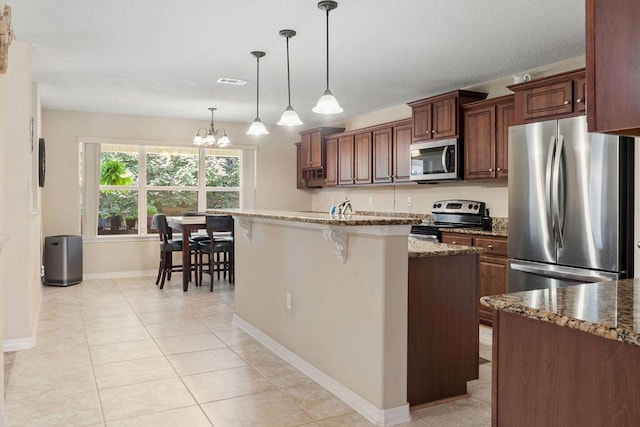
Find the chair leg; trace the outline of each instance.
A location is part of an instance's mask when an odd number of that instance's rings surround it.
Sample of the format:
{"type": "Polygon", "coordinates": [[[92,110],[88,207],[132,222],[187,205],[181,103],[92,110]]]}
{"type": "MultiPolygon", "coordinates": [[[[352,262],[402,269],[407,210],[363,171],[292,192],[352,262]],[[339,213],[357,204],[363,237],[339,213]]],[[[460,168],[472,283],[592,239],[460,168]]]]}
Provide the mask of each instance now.
{"type": "Polygon", "coordinates": [[[215,251],[214,253],[209,253],[208,264],[209,271],[211,279],[210,280],[210,292],[214,291],[213,290],[214,280],[214,269],[215,269],[214,265],[216,257],[215,251]]]}
{"type": "Polygon", "coordinates": [[[163,289],[165,282],[165,281],[167,274],[167,256],[171,254],[166,252],[163,254],[162,267],[162,271],[161,280],[159,288],[163,289]]]}
{"type": "Polygon", "coordinates": [[[171,252],[167,252],[165,256],[166,256],[166,263],[165,267],[167,274],[167,278],[170,282],[171,278],[173,269],[173,263],[172,265],[173,257],[173,253],[171,252]]]}
{"type": "Polygon", "coordinates": [[[163,261],[162,254],[161,252],[161,257],[159,263],[159,267],[157,277],[155,283],[157,286],[160,281],[161,276],[163,268],[163,261]]]}
{"type": "Polygon", "coordinates": [[[229,277],[229,281],[232,285],[233,284],[235,279],[234,274],[235,276],[234,266],[235,262],[233,249],[230,253],[229,268],[229,273],[230,271],[229,277]]]}

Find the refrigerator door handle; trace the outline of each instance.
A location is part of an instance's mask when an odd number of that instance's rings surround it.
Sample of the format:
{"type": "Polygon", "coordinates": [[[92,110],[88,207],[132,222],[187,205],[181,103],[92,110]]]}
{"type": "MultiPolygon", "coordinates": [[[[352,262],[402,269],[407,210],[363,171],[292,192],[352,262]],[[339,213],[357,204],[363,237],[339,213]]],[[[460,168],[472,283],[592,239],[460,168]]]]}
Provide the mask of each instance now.
{"type": "Polygon", "coordinates": [[[608,281],[615,280],[619,277],[614,273],[610,273],[594,271],[583,272],[577,271],[568,271],[567,269],[557,268],[552,268],[555,266],[550,266],[550,268],[540,267],[512,261],[509,265],[512,270],[514,270],[550,278],[570,280],[580,282],[586,282],[593,283],[601,281],[608,281]]]}
{"type": "Polygon", "coordinates": [[[564,138],[561,134],[557,140],[552,176],[553,183],[552,184],[553,190],[552,202],[553,216],[554,230],[558,247],[563,248],[564,244],[562,225],[560,219],[560,195],[561,191],[560,186],[560,168],[562,161],[563,146],[564,142],[564,138]]]}
{"type": "Polygon", "coordinates": [[[549,141],[549,146],[545,171],[545,182],[546,186],[545,199],[545,210],[547,218],[547,224],[549,228],[549,234],[554,235],[555,240],[555,224],[553,223],[552,206],[553,195],[552,176],[552,169],[554,158],[556,138],[554,134],[549,141]]]}

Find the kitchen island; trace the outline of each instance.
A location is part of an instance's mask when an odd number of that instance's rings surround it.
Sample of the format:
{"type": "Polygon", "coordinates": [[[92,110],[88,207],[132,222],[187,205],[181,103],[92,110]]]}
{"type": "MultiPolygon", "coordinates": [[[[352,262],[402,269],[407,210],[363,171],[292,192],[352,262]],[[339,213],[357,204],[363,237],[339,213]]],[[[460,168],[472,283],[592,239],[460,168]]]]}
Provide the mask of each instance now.
{"type": "MultiPolygon", "coordinates": [[[[408,326],[411,322],[409,303],[410,282],[409,271],[410,259],[424,261],[445,255],[468,255],[477,258],[475,248],[409,245],[407,238],[411,224],[419,223],[420,219],[361,215],[331,215],[323,213],[246,210],[216,210],[211,212],[234,215],[236,225],[235,323],[377,425],[392,425],[409,420],[409,401],[407,396],[408,326]]],[[[476,281],[467,284],[469,304],[477,304],[476,281]]],[[[432,276],[421,275],[415,279],[445,287],[432,276]]],[[[427,328],[421,328],[422,333],[445,329],[442,324],[433,323],[427,328]]],[[[463,368],[465,380],[471,375],[467,357],[463,368]]],[[[477,320],[472,331],[477,342],[477,320]]],[[[459,301],[449,300],[449,304],[455,308],[459,301]]],[[[443,302],[441,297],[429,303],[443,302]]],[[[432,311],[420,310],[425,315],[432,311]]],[[[430,379],[422,377],[423,384],[430,379]]],[[[447,290],[440,295],[449,295],[447,290]]]]}
{"type": "Polygon", "coordinates": [[[608,425],[627,426],[640,425],[640,384],[637,377],[640,370],[640,278],[612,282],[592,283],[553,289],[537,290],[482,298],[482,303],[495,309],[493,336],[493,375],[492,424],[528,426],[553,425],[600,426],[608,425]]]}

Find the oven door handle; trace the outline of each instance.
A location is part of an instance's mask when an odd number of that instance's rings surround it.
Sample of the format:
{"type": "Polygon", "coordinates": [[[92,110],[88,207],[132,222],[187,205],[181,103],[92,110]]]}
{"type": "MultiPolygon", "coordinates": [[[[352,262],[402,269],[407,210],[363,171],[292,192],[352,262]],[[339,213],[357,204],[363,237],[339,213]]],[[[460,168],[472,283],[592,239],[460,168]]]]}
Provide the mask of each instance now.
{"type": "Polygon", "coordinates": [[[444,172],[445,173],[449,173],[448,167],[449,167],[448,155],[448,150],[449,146],[447,145],[443,147],[443,149],[441,159],[444,172]]]}

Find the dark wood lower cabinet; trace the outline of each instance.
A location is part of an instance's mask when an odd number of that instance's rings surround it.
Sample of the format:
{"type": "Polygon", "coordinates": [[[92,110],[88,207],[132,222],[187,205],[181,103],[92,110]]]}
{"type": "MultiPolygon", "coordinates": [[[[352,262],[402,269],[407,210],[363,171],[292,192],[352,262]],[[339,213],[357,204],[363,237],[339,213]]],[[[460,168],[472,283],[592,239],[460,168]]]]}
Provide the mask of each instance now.
{"type": "MultiPolygon", "coordinates": [[[[502,256],[484,255],[480,255],[480,296],[495,295],[506,293],[507,289],[508,261],[506,257],[502,256]]],[[[479,309],[479,317],[481,323],[491,326],[493,318],[493,310],[480,304],[479,309]]]]}
{"type": "Polygon", "coordinates": [[[478,352],[479,348],[478,325],[478,254],[442,256],[409,259],[408,296],[408,323],[407,398],[410,405],[418,405],[455,396],[464,395],[467,391],[467,381],[478,378],[478,352]]]}
{"type": "Polygon", "coordinates": [[[599,337],[579,331],[531,319],[514,314],[497,311],[494,317],[493,340],[492,426],[554,426],[636,426],[640,424],[640,383],[637,376],[640,371],[640,347],[599,337]]]}

